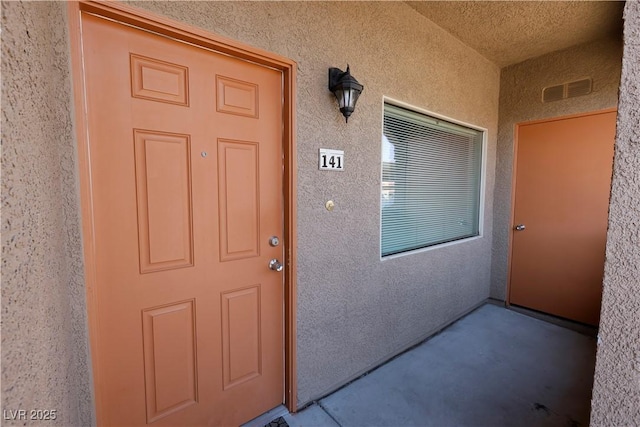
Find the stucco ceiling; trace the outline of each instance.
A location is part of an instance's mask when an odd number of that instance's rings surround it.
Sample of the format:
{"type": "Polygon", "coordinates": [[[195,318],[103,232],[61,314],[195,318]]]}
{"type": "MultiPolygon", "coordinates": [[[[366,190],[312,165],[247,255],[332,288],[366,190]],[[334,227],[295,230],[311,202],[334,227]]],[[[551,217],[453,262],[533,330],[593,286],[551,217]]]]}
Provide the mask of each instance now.
{"type": "Polygon", "coordinates": [[[622,31],[622,11],[625,3],[621,1],[409,1],[408,4],[418,12],[449,32],[490,60],[502,67],[516,63],[551,52],[611,35],[622,31]]]}

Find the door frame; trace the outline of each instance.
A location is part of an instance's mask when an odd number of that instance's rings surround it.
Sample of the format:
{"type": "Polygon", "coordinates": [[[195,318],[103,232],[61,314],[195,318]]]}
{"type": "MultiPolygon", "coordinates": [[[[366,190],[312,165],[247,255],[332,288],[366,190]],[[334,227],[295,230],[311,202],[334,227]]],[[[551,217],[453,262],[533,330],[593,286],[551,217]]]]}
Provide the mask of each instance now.
{"type": "Polygon", "coordinates": [[[513,149],[514,151],[512,163],[512,173],[511,202],[509,222],[507,271],[508,271],[506,286],[506,297],[505,306],[511,307],[511,286],[513,246],[515,210],[515,202],[517,183],[516,181],[518,153],[518,140],[520,127],[528,125],[552,122],[557,121],[602,114],[613,112],[617,112],[617,107],[605,109],[548,118],[516,123],[514,126],[513,142],[513,149]]]}
{"type": "Polygon", "coordinates": [[[89,1],[69,2],[68,9],[68,22],[70,33],[71,67],[73,83],[75,118],[75,132],[77,140],[80,200],[85,271],[86,300],[96,416],[97,420],[101,419],[103,400],[98,385],[102,382],[97,367],[98,363],[97,338],[98,325],[97,310],[95,243],[93,217],[93,198],[91,190],[91,175],[89,159],[88,118],[86,107],[85,86],[82,62],[82,43],[81,14],[88,13],[103,17],[203,48],[281,71],[283,76],[283,150],[284,232],[283,241],[285,246],[284,261],[286,267],[284,273],[284,403],[290,412],[295,412],[297,408],[296,329],[296,272],[297,260],[296,245],[297,237],[296,198],[297,178],[295,132],[296,64],[293,60],[172,20],[159,16],[147,11],[114,2],[89,1]]]}

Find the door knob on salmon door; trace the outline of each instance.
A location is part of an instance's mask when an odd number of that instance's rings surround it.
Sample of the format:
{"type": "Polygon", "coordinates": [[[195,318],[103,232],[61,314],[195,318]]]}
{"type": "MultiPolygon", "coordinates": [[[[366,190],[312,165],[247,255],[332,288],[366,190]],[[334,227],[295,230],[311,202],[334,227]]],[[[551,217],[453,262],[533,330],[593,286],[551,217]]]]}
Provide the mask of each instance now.
{"type": "Polygon", "coordinates": [[[526,229],[524,228],[526,228],[524,224],[519,224],[514,227],[514,229],[517,231],[522,231],[526,229]]]}
{"type": "Polygon", "coordinates": [[[272,259],[269,264],[269,268],[274,271],[279,272],[283,270],[283,265],[276,259],[272,259]]]}

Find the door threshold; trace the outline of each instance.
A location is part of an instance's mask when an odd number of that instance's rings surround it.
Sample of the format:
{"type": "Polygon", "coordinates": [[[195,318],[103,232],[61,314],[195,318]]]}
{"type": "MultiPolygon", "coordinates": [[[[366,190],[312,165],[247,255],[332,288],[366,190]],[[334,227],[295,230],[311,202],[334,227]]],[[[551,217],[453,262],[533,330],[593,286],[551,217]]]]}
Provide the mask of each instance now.
{"type": "Polygon", "coordinates": [[[283,404],[261,415],[240,426],[243,427],[264,427],[272,421],[280,417],[288,416],[289,412],[283,404]]]}
{"type": "Polygon", "coordinates": [[[598,332],[598,327],[556,316],[546,313],[524,307],[511,304],[507,308],[513,311],[550,323],[572,330],[587,336],[596,337],[598,332]]]}

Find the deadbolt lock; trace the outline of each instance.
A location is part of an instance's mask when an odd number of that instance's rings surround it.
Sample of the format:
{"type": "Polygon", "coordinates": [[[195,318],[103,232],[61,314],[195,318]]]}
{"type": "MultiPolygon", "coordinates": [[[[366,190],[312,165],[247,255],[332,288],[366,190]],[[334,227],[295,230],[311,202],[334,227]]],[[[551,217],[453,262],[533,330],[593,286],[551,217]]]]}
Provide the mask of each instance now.
{"type": "Polygon", "coordinates": [[[274,247],[278,246],[280,242],[278,237],[276,236],[272,236],[269,240],[269,245],[273,247],[274,247]]]}

